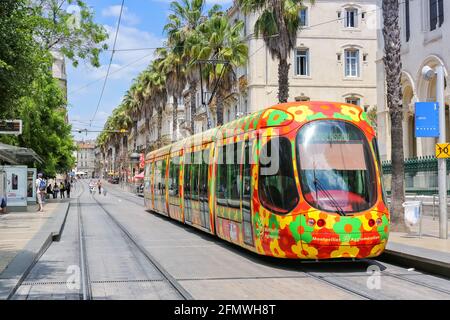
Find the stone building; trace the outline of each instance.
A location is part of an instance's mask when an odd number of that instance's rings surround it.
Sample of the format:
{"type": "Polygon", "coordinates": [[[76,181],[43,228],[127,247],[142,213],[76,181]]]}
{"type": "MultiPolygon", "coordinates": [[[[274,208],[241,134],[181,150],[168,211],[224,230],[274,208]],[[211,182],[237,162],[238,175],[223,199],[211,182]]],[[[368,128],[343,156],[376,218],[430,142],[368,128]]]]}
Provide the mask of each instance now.
{"type": "MultiPolygon", "coordinates": [[[[298,33],[297,46],[290,54],[289,91],[289,101],[314,100],[340,101],[357,104],[367,109],[375,107],[377,102],[376,77],[377,30],[378,26],[376,0],[348,1],[334,1],[316,0],[313,5],[305,1],[306,8],[300,12],[302,30],[298,33]]],[[[224,111],[224,123],[277,103],[278,83],[278,61],[272,58],[263,39],[255,36],[254,25],[257,18],[256,14],[244,15],[236,3],[228,11],[229,18],[235,22],[242,20],[245,24],[243,35],[247,40],[249,55],[247,65],[235,70],[238,82],[228,97],[224,111]]],[[[195,133],[206,129],[206,112],[199,103],[200,97],[198,92],[196,115],[190,115],[187,107],[186,112],[186,119],[195,121],[195,133]]],[[[210,115],[214,127],[214,105],[210,115]]]]}
{"type": "Polygon", "coordinates": [[[76,161],[77,159],[77,165],[76,172],[85,172],[87,177],[91,178],[95,177],[96,167],[95,145],[95,141],[78,141],[77,144],[78,147],[76,161]]]}
{"type": "MultiPolygon", "coordinates": [[[[409,158],[434,155],[437,139],[431,138],[415,138],[414,116],[415,112],[415,102],[436,101],[436,78],[430,81],[425,80],[422,76],[421,72],[424,66],[434,68],[438,65],[444,66],[445,71],[446,83],[449,84],[450,52],[450,2],[442,0],[405,0],[400,2],[400,21],[402,46],[401,55],[403,67],[402,76],[403,108],[404,112],[403,133],[405,158],[409,158]]],[[[380,151],[382,160],[391,160],[390,120],[388,111],[386,107],[385,84],[385,75],[383,61],[383,48],[384,44],[381,30],[379,30],[379,39],[377,59],[378,89],[377,97],[378,103],[378,112],[377,116],[380,151]]],[[[447,129],[446,133],[447,141],[450,141],[450,119],[449,115],[450,89],[447,84],[445,90],[446,118],[447,129]]]]}

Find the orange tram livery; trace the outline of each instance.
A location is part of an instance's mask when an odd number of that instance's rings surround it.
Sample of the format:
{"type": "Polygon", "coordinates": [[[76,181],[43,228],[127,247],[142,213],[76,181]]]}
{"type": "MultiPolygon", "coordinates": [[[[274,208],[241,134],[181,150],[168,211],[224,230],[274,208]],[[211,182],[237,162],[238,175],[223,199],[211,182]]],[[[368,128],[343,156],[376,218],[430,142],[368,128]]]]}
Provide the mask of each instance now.
{"type": "Polygon", "coordinates": [[[343,103],[319,102],[296,102],[280,104],[254,113],[221,126],[187,138],[147,154],[145,169],[144,196],[146,209],[190,225],[259,254],[282,258],[311,259],[353,258],[367,258],[379,256],[386,246],[389,232],[389,214],[382,184],[381,167],[375,134],[366,113],[358,106],[343,103]]]}

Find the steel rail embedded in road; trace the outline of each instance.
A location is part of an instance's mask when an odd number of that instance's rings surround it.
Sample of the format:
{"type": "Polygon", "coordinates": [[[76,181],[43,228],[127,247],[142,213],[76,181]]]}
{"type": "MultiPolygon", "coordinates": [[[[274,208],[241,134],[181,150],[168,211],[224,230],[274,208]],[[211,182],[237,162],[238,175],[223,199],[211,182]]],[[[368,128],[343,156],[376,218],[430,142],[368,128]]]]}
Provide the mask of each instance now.
{"type": "MultiPolygon", "coordinates": [[[[422,281],[420,281],[408,278],[407,277],[384,270],[381,270],[380,272],[387,275],[398,279],[404,281],[420,286],[425,287],[442,293],[449,294],[450,296],[450,291],[445,289],[430,285],[422,281]]],[[[373,260],[365,259],[362,261],[367,261],[368,263],[373,262],[377,262],[381,264],[382,264],[382,261],[377,260],[373,260]]],[[[375,264],[371,263],[373,264],[371,265],[377,265],[375,264]]],[[[399,266],[402,268],[404,267],[399,266]]]]}
{"type": "Polygon", "coordinates": [[[90,196],[96,201],[99,206],[108,216],[116,225],[127,237],[129,240],[144,256],[160,273],[163,277],[175,290],[177,292],[186,300],[194,300],[190,293],[186,291],[176,279],[170,275],[167,270],[165,270],[151,254],[135,240],[135,239],[121,223],[105,208],[101,202],[96,199],[93,195],[90,196]]]}
{"type": "Polygon", "coordinates": [[[89,269],[86,248],[85,243],[85,239],[83,223],[81,207],[80,199],[81,195],[85,192],[85,188],[82,184],[82,191],[77,198],[78,227],[79,247],[80,262],[81,276],[81,287],[82,289],[81,294],[82,300],[92,300],[92,292],[89,275],[89,269]]]}

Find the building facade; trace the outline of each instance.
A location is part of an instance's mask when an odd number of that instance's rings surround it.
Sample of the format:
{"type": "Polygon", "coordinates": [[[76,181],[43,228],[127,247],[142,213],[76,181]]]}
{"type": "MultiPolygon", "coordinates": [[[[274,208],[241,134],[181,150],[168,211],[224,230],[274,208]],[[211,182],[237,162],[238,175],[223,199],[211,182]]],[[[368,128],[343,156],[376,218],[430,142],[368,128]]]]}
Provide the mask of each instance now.
{"type": "Polygon", "coordinates": [[[79,172],[85,172],[87,177],[91,178],[95,177],[96,167],[95,143],[95,141],[80,141],[76,143],[78,148],[77,152],[77,156],[76,171],[79,172]]]}
{"type": "MultiPolygon", "coordinates": [[[[446,81],[445,95],[446,113],[446,133],[447,141],[450,141],[450,119],[449,115],[450,93],[449,83],[450,53],[450,2],[443,0],[405,0],[400,2],[400,22],[402,47],[401,56],[403,68],[402,73],[403,111],[404,112],[403,131],[404,150],[405,158],[410,158],[434,155],[437,139],[431,138],[415,138],[415,102],[425,102],[436,101],[436,78],[428,81],[422,77],[422,69],[426,66],[433,68],[439,65],[444,66],[446,81]]],[[[378,91],[378,111],[377,116],[380,151],[382,160],[391,160],[391,152],[390,117],[386,106],[385,85],[385,74],[383,60],[383,49],[384,43],[381,29],[379,31],[379,47],[377,57],[378,91]]]]}
{"type": "MultiPolygon", "coordinates": [[[[299,17],[302,27],[298,34],[296,48],[290,53],[289,90],[289,101],[318,100],[339,101],[357,104],[367,110],[376,106],[377,98],[376,85],[377,21],[377,10],[376,0],[354,1],[330,1],[316,0],[312,6],[307,1],[299,17]]],[[[249,55],[247,65],[236,70],[237,83],[228,97],[225,104],[223,118],[227,122],[278,103],[278,61],[272,58],[264,40],[255,36],[254,27],[257,18],[256,14],[245,15],[236,3],[228,11],[229,18],[234,22],[244,21],[243,37],[247,39],[249,55]]],[[[206,111],[198,104],[201,96],[197,96],[197,109],[205,116],[195,121],[195,133],[206,129],[206,111]]],[[[213,107],[209,116],[214,127],[216,121],[213,107]]]]}

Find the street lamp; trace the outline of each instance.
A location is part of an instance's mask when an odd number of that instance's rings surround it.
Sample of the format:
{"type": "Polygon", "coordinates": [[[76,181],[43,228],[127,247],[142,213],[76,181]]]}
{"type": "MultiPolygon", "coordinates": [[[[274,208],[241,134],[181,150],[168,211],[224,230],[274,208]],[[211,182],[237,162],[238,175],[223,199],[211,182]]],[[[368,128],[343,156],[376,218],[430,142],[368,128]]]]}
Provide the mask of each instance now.
{"type": "MultiPolygon", "coordinates": [[[[446,143],[445,103],[444,98],[445,82],[444,69],[442,65],[438,65],[435,70],[426,65],[422,70],[422,76],[425,80],[430,81],[436,76],[436,98],[439,105],[439,143],[446,143]]],[[[439,200],[439,217],[440,221],[439,226],[439,234],[441,239],[448,239],[447,201],[446,159],[438,159],[438,178],[439,200]]]]}

